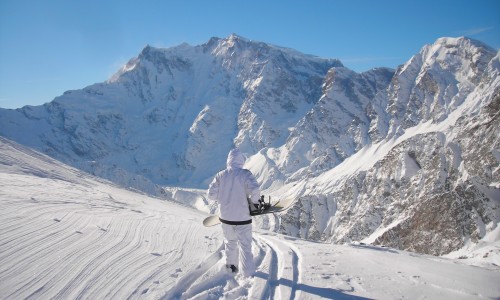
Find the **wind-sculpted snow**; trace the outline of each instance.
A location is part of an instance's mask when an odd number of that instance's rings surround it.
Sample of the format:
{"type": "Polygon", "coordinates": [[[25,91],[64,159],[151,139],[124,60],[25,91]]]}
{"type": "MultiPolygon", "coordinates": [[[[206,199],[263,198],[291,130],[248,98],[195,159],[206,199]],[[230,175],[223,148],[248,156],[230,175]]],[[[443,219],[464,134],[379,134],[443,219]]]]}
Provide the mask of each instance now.
{"type": "Polygon", "coordinates": [[[225,271],[221,227],[205,228],[201,223],[206,214],[190,208],[120,188],[110,183],[67,166],[41,154],[0,137],[0,298],[5,299],[318,299],[372,299],[403,298],[479,299],[495,297],[500,293],[498,268],[490,270],[464,265],[456,260],[422,256],[392,249],[358,244],[342,245],[320,244],[259,230],[254,234],[253,249],[257,270],[253,278],[234,276],[225,271]]]}

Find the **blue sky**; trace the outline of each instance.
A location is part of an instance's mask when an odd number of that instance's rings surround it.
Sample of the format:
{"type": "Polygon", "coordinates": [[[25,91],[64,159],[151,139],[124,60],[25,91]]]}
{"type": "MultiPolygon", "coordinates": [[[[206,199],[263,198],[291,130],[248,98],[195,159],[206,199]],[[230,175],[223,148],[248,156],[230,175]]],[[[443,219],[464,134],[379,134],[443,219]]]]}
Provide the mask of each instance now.
{"type": "Polygon", "coordinates": [[[144,46],[170,47],[186,42],[192,45],[203,44],[214,36],[223,38],[235,33],[246,38],[295,49],[302,52],[328,58],[338,58],[349,68],[361,72],[376,67],[396,67],[405,62],[425,45],[432,43],[439,37],[467,36],[484,42],[496,49],[500,49],[500,0],[401,0],[397,1],[379,0],[310,0],[306,1],[240,0],[129,1],[121,0],[0,0],[0,108],[17,108],[26,105],[38,105],[52,100],[67,90],[78,89],[107,79],[131,58],[137,56],[144,46]]]}

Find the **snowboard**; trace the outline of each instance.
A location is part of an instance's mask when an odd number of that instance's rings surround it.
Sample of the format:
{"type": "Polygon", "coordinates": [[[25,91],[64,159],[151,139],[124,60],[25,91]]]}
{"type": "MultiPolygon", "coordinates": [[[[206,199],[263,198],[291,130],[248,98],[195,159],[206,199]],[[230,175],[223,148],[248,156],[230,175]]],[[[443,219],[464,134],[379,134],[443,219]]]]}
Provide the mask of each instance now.
{"type": "MultiPolygon", "coordinates": [[[[265,214],[274,213],[280,212],[285,210],[291,206],[295,201],[296,199],[290,198],[292,199],[288,199],[280,200],[273,204],[268,208],[262,211],[254,212],[251,213],[252,216],[256,216],[265,214]]],[[[219,219],[219,215],[211,215],[203,220],[203,224],[205,227],[209,227],[217,225],[221,223],[219,219]]]]}

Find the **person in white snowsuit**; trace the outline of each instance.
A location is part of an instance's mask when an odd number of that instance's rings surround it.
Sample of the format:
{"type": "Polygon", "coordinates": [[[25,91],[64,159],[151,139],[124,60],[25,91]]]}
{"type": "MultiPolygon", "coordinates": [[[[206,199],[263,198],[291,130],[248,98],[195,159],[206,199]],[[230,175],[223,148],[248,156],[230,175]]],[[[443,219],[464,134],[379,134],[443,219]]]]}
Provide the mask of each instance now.
{"type": "Polygon", "coordinates": [[[242,272],[244,276],[253,276],[255,272],[255,265],[253,260],[252,247],[252,221],[249,206],[253,208],[255,204],[259,203],[260,188],[253,174],[248,170],[243,168],[246,159],[239,149],[232,149],[229,153],[227,159],[227,168],[217,173],[208,188],[208,198],[219,202],[220,212],[220,219],[225,240],[226,262],[226,266],[231,269],[234,273],[238,272],[239,255],[241,252],[241,262],[242,272]]]}

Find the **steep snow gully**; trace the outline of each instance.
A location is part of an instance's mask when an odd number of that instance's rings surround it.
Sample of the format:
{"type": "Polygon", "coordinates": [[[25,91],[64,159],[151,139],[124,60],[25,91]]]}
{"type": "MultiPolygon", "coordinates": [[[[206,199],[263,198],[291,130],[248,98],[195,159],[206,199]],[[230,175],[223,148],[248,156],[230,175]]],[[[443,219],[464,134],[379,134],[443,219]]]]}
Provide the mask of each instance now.
{"type": "Polygon", "coordinates": [[[223,243],[220,227],[205,228],[201,223],[206,214],[171,201],[160,200],[129,190],[125,190],[111,183],[84,173],[6,139],[0,137],[0,299],[317,299],[321,298],[336,299],[414,299],[418,298],[451,299],[488,299],[500,296],[500,268],[482,268],[465,265],[462,261],[416,254],[387,248],[356,244],[335,245],[316,243],[257,229],[254,238],[253,250],[258,268],[253,279],[230,275],[225,271],[223,243]]]}

